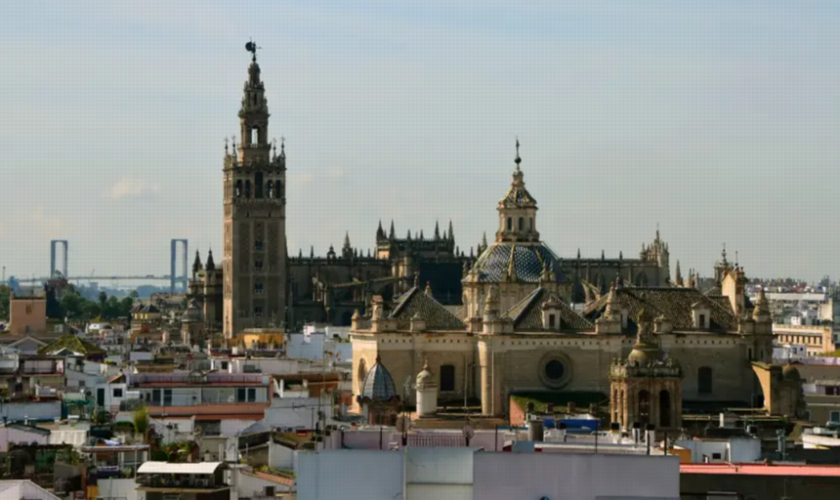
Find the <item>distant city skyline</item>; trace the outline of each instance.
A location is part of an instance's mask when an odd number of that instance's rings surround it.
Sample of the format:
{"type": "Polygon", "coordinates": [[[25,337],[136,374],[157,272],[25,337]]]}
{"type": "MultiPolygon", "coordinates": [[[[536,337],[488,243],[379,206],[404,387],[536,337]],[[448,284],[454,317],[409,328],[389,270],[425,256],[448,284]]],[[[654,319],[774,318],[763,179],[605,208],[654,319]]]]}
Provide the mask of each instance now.
{"type": "Polygon", "coordinates": [[[758,2],[548,2],[513,3],[488,0],[395,4],[373,1],[245,2],[173,3],[50,2],[17,4],[0,17],[0,201],[0,265],[18,278],[49,273],[49,239],[70,241],[70,274],[168,274],[170,238],[188,238],[191,252],[221,254],[223,139],[238,132],[237,112],[250,56],[243,47],[250,38],[257,42],[271,118],[271,137],[286,137],[289,255],[325,254],[331,243],[339,249],[346,234],[364,253],[374,247],[377,224],[432,236],[436,220],[446,229],[452,219],[457,245],[466,252],[497,229],[496,203],[509,186],[518,136],[526,185],[539,204],[537,225],[542,237],[560,257],[634,256],[660,232],[670,246],[672,275],[678,259],[685,277],[691,267],[707,278],[725,242],[731,260],[737,252],[748,277],[793,277],[813,281],[840,274],[834,254],[840,239],[831,224],[834,193],[840,182],[840,4],[762,1],[758,2]]]}

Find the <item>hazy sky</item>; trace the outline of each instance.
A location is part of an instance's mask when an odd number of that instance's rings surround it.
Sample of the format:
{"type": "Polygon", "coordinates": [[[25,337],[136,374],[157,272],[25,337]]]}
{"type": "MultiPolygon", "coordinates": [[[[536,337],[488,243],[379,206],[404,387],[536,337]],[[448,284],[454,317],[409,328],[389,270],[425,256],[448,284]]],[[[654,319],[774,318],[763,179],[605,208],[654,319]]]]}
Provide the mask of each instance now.
{"type": "Polygon", "coordinates": [[[288,248],[324,255],[330,242],[340,247],[346,229],[354,246],[372,248],[378,221],[395,221],[398,234],[454,224],[457,243],[465,250],[496,230],[496,203],[510,185],[516,135],[520,138],[526,185],[539,203],[537,226],[546,242],[561,256],[634,254],[654,237],[657,223],[685,274],[691,266],[708,276],[724,241],[752,276],[838,277],[836,205],[840,167],[840,3],[802,1],[452,1],[272,1],[260,2],[55,1],[6,3],[0,12],[0,264],[17,277],[48,274],[50,238],[71,240],[70,274],[168,273],[169,238],[189,238],[191,250],[221,249],[223,138],[238,132],[237,113],[250,56],[243,47],[251,36],[263,49],[259,55],[271,113],[270,136],[286,136],[288,176],[288,248]]]}

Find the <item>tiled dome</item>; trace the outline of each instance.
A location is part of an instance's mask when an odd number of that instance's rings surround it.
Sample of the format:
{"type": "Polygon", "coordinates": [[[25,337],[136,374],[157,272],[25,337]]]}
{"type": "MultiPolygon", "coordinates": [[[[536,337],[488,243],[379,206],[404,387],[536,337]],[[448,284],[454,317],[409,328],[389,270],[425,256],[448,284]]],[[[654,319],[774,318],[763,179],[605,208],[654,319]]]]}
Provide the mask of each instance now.
{"type": "Polygon", "coordinates": [[[376,363],[368,373],[364,381],[362,393],[358,399],[367,402],[389,402],[399,398],[395,388],[395,384],[391,375],[381,362],[381,358],[377,356],[376,363]]]}

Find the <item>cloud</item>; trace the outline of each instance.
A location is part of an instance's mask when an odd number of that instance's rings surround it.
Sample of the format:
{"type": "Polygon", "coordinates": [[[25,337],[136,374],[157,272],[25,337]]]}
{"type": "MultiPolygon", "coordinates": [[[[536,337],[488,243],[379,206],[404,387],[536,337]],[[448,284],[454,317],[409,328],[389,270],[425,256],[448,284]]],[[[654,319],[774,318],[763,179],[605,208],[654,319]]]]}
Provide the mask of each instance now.
{"type": "Polygon", "coordinates": [[[129,178],[122,178],[112,185],[107,194],[107,197],[112,200],[120,200],[128,198],[135,198],[145,196],[152,194],[157,194],[160,190],[159,186],[155,185],[151,185],[142,180],[129,178]]]}

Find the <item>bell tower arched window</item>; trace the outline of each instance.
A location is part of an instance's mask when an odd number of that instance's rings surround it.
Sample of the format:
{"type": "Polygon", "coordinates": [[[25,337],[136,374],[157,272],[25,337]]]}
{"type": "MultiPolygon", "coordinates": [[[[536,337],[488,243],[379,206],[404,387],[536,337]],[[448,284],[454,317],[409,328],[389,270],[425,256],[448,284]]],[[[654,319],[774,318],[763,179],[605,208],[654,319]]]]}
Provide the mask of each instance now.
{"type": "Polygon", "coordinates": [[[255,191],[255,198],[263,198],[263,172],[256,172],[255,175],[254,187],[255,191]]]}
{"type": "Polygon", "coordinates": [[[251,184],[250,180],[246,180],[245,183],[245,191],[244,195],[246,199],[251,197],[251,184]]]}
{"type": "Polygon", "coordinates": [[[235,186],[234,197],[238,198],[242,196],[242,182],[241,180],[237,180],[235,186]]]}
{"type": "Polygon", "coordinates": [[[267,184],[267,192],[268,198],[273,198],[275,197],[274,186],[274,182],[270,180],[269,180],[267,184]]]}
{"type": "Polygon", "coordinates": [[[250,133],[250,144],[255,145],[259,143],[259,128],[255,126],[251,128],[250,133]]]}

